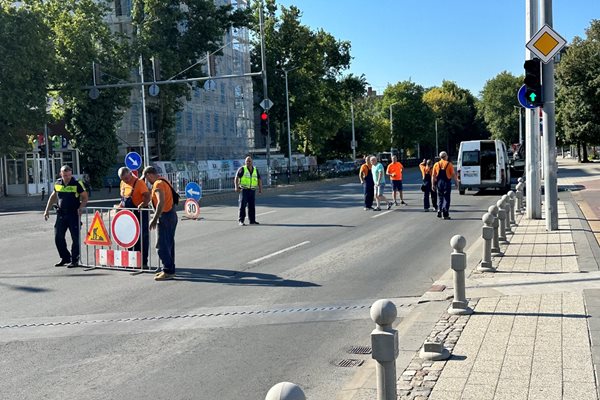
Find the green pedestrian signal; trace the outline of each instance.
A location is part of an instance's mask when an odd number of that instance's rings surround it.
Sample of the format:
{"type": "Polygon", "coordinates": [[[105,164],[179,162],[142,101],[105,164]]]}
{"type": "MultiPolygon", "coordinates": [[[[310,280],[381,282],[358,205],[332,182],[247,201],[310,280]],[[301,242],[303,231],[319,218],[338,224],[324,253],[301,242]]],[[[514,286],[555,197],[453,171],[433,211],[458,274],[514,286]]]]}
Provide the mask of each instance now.
{"type": "Polygon", "coordinates": [[[524,64],[525,74],[523,82],[525,84],[526,88],[525,98],[528,103],[528,106],[536,107],[543,106],[541,70],[541,62],[539,58],[534,58],[530,60],[526,60],[524,64]]]}

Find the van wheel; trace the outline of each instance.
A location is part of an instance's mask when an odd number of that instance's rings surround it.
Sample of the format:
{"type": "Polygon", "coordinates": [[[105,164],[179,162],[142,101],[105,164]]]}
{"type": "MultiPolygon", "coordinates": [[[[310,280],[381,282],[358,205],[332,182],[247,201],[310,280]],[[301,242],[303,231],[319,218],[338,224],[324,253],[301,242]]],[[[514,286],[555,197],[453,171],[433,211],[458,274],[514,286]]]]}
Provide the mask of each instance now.
{"type": "Polygon", "coordinates": [[[465,195],[466,190],[461,188],[459,188],[459,194],[461,195],[465,195]]]}

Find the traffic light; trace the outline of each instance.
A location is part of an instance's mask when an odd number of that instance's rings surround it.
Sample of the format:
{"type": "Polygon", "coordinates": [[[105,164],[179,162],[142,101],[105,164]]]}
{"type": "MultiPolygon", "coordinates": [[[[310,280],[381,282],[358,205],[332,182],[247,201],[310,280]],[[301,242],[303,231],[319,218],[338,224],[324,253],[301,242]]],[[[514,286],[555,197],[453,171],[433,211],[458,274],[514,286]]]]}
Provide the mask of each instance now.
{"type": "Polygon", "coordinates": [[[264,110],[261,114],[260,119],[260,131],[262,135],[267,136],[269,132],[269,117],[267,112],[264,110]]]}
{"type": "Polygon", "coordinates": [[[537,107],[543,105],[541,71],[541,62],[539,58],[533,58],[525,61],[524,65],[525,71],[525,76],[523,82],[526,87],[526,92],[525,97],[528,105],[537,107]]]}

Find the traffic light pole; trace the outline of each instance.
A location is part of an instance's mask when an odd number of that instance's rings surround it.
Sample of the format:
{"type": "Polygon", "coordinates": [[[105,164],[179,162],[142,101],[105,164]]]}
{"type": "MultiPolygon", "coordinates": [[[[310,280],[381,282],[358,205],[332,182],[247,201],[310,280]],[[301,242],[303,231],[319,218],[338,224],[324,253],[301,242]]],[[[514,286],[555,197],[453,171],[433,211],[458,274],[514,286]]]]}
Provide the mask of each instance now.
{"type": "MultiPolygon", "coordinates": [[[[260,5],[259,20],[261,40],[261,59],[263,87],[263,98],[268,100],[267,76],[266,65],[265,49],[264,36],[264,25],[263,6],[263,2],[261,1],[260,5]]],[[[270,129],[269,124],[267,124],[266,147],[267,173],[267,185],[271,185],[270,170],[270,146],[271,142],[270,135],[270,129]]]]}
{"type": "MultiPolygon", "coordinates": [[[[538,113],[537,108],[525,111],[526,131],[526,199],[527,217],[530,219],[541,219],[541,199],[540,164],[540,142],[538,113]]],[[[538,0],[526,0],[526,44],[538,30],[538,0]]],[[[526,49],[525,58],[528,60],[534,58],[530,51],[526,49]]]]}
{"type": "MultiPolygon", "coordinates": [[[[542,85],[544,105],[543,108],[543,141],[544,163],[544,206],[546,227],[547,231],[558,230],[558,212],[557,208],[558,196],[557,180],[556,151],[555,112],[554,81],[554,59],[542,65],[542,85]]],[[[542,25],[546,24],[551,28],[553,24],[552,7],[552,0],[541,0],[542,25]]]]}
{"type": "MultiPolygon", "coordinates": [[[[139,62],[139,70],[141,82],[142,83],[141,90],[142,116],[143,138],[144,167],[149,166],[150,164],[148,144],[147,114],[146,107],[146,101],[144,81],[143,60],[142,55],[140,55],[139,62]]],[[[160,149],[160,145],[161,144],[157,143],[157,148],[160,149]]]]}

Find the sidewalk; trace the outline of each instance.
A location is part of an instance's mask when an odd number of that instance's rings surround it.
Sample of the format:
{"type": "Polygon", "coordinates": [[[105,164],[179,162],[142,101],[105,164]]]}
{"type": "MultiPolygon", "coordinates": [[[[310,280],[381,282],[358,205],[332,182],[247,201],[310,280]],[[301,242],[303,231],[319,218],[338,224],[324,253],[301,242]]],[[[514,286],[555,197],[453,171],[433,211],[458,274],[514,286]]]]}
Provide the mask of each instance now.
{"type": "MultiPolygon", "coordinates": [[[[469,316],[451,316],[445,312],[453,292],[452,273],[448,272],[421,298],[425,302],[412,318],[405,319],[399,326],[400,356],[397,361],[398,399],[416,400],[487,399],[541,399],[545,400],[560,399],[571,400],[598,399],[598,367],[600,363],[600,251],[598,246],[600,213],[600,164],[577,164],[574,160],[559,160],[559,231],[546,232],[544,220],[530,220],[523,216],[518,218],[506,244],[500,246],[503,255],[492,258],[497,272],[483,274],[475,269],[482,255],[482,240],[468,248],[466,294],[475,313],[469,316]],[[452,354],[450,360],[431,362],[420,360],[418,351],[426,339],[443,341],[452,354]],[[419,346],[414,346],[415,338],[420,334],[419,346]]],[[[356,376],[364,381],[362,385],[348,385],[338,399],[376,399],[375,374],[364,371],[356,376]]]]}

